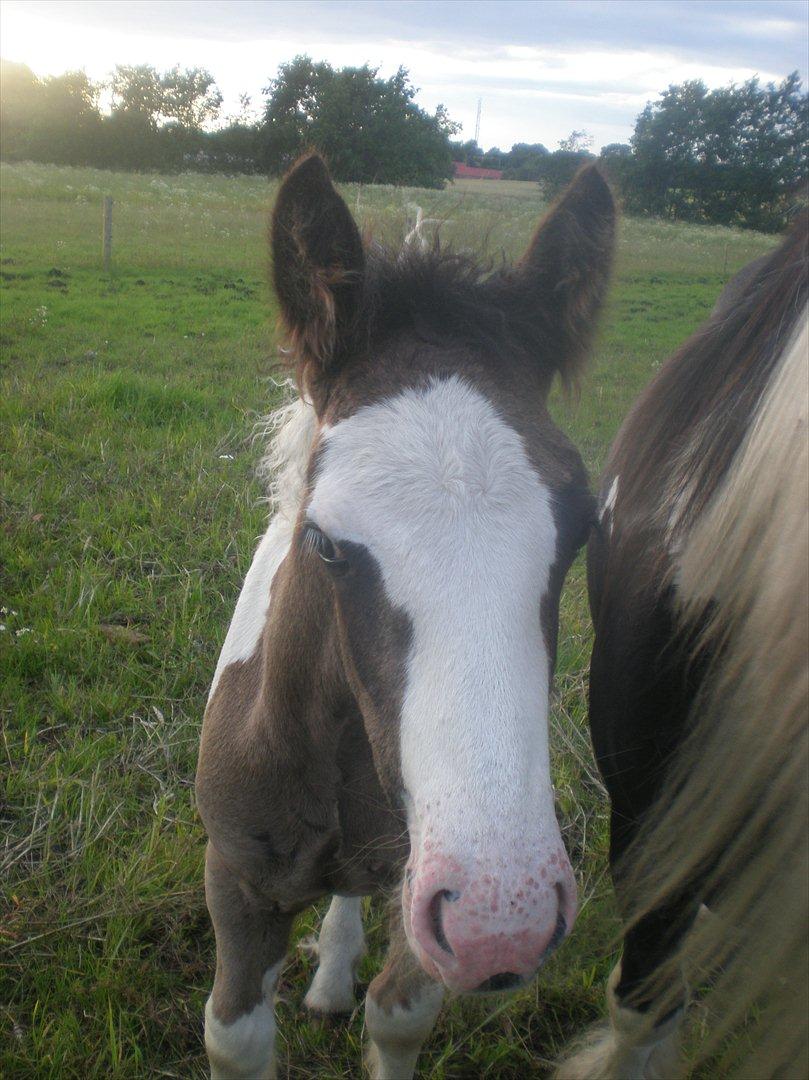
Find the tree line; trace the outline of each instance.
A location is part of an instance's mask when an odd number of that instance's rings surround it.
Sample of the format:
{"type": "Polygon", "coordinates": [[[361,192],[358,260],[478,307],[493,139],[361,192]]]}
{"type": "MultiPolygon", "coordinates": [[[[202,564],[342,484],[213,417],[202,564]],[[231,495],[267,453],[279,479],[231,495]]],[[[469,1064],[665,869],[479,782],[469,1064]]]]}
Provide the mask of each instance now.
{"type": "MultiPolygon", "coordinates": [[[[371,66],[337,69],[303,55],[283,65],[265,89],[258,118],[252,118],[249,99],[243,96],[238,116],[221,117],[222,98],[209,71],[198,68],[159,71],[148,65],[118,66],[107,81],[95,84],[82,70],[40,79],[26,66],[2,61],[0,107],[0,154],[7,162],[24,160],[133,170],[239,172],[281,175],[303,148],[315,146],[326,155],[338,181],[440,187],[453,175],[453,161],[502,170],[505,178],[537,182],[549,199],[555,196],[584,162],[595,160],[587,132],[575,131],[552,151],[540,143],[484,150],[473,141],[451,141],[460,129],[440,104],[432,114],[417,105],[408,72],[403,68],[386,80],[371,66]]],[[[779,230],[807,175],[809,101],[796,71],[779,84],[761,85],[758,79],[710,91],[699,79],[672,86],[642,110],[629,143],[605,146],[598,156],[630,213],[779,230]]]]}
{"type": "MultiPolygon", "coordinates": [[[[796,201],[805,200],[809,157],[809,95],[802,92],[800,76],[795,71],[780,83],[762,86],[757,78],[710,91],[700,79],[671,86],[639,114],[630,143],[604,146],[597,158],[619,193],[628,213],[780,231],[796,201]]],[[[503,170],[503,178],[536,181],[550,199],[562,190],[582,164],[597,159],[591,151],[592,138],[582,131],[575,131],[553,151],[541,144],[515,144],[508,153],[494,147],[484,152],[474,141],[454,144],[456,158],[468,164],[503,170]]]]}
{"type": "Polygon", "coordinates": [[[453,172],[449,138],[460,130],[440,104],[432,115],[417,105],[407,70],[401,68],[389,79],[380,78],[376,69],[368,67],[336,69],[301,55],[283,66],[265,89],[263,108],[257,121],[249,118],[250,99],[242,97],[240,115],[228,117],[214,130],[209,126],[220,119],[222,98],[209,71],[198,68],[160,72],[148,65],[118,66],[105,83],[93,83],[83,71],[39,79],[26,66],[3,62],[0,102],[0,153],[5,161],[33,161],[137,170],[239,172],[280,175],[305,148],[315,146],[328,157],[334,177],[343,181],[441,187],[453,172]],[[109,96],[109,112],[101,112],[102,95],[109,96]]]}

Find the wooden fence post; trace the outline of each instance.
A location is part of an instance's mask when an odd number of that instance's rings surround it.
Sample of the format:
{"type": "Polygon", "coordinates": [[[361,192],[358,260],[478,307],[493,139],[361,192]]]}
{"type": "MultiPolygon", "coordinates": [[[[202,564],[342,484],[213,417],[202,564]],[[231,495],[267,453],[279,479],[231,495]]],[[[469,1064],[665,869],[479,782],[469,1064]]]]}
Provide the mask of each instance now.
{"type": "Polygon", "coordinates": [[[112,217],[113,201],[112,197],[105,196],[103,202],[103,264],[105,272],[109,272],[111,268],[112,248],[112,217]]]}

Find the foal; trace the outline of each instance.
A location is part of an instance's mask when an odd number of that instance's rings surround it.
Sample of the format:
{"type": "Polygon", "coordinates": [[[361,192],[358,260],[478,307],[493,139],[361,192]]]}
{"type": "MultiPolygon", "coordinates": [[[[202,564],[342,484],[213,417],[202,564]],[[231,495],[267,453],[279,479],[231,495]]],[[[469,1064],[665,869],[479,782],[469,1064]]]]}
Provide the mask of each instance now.
{"type": "Polygon", "coordinates": [[[562,579],[591,526],[593,508],[580,455],[550,419],[545,403],[555,374],[572,381],[586,351],[608,280],[614,238],[614,207],[608,188],[595,168],[584,169],[538,229],[519,265],[488,276],[461,256],[407,249],[395,258],[363,246],[356,225],[317,155],[300,160],[279,189],[272,227],[274,281],[295,362],[301,397],[280,433],[280,507],[254,557],[221,655],[204,719],[196,795],[207,833],[206,896],[217,939],[217,973],[206,1011],[206,1044],[214,1076],[269,1077],[275,1072],[273,996],[295,914],[325,894],[335,895],[319,936],[319,966],[305,1003],[321,1013],[352,1008],[354,969],[363,949],[360,897],[384,887],[401,887],[401,905],[384,970],[372,981],[366,1001],[369,1069],[377,1079],[409,1077],[445,992],[510,990],[524,984],[573,927],[577,890],[555,817],[548,753],[548,708],[562,579]]]}

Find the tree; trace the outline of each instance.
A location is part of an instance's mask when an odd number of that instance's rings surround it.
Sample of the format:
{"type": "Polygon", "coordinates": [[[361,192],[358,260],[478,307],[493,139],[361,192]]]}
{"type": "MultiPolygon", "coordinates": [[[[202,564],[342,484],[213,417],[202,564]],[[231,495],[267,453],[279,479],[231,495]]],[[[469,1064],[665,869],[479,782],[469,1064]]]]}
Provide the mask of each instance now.
{"type": "Polygon", "coordinates": [[[201,143],[192,164],[193,168],[201,171],[227,173],[257,173],[262,171],[262,146],[261,134],[256,125],[234,122],[214,131],[200,133],[201,143]]]}
{"type": "Polygon", "coordinates": [[[454,141],[450,143],[452,157],[453,161],[458,162],[474,167],[478,167],[482,165],[483,155],[483,151],[474,139],[463,141],[454,141]]]}
{"type": "Polygon", "coordinates": [[[583,131],[574,131],[566,139],[560,140],[558,150],[552,153],[545,152],[537,161],[538,168],[532,179],[537,179],[544,196],[548,199],[556,198],[569,183],[581,167],[589,161],[594,160],[594,155],[586,148],[593,143],[592,136],[583,131]]]}
{"type": "Polygon", "coordinates": [[[635,164],[631,145],[622,143],[614,143],[603,146],[599,156],[599,163],[615,187],[624,192],[628,187],[632,180],[635,164]]]}
{"type": "Polygon", "coordinates": [[[101,118],[98,107],[99,89],[83,71],[68,71],[60,76],[47,77],[43,80],[40,101],[41,114],[34,135],[35,152],[39,158],[51,156],[58,162],[78,165],[92,161],[97,151],[101,127],[101,118]]]}
{"type": "Polygon", "coordinates": [[[205,123],[217,118],[223,100],[210,72],[201,68],[180,69],[179,65],[161,74],[151,65],[117,65],[110,83],[113,101],[113,112],[124,112],[141,117],[152,130],[167,122],[174,122],[190,130],[200,129],[205,123]]]}
{"type": "Polygon", "coordinates": [[[2,60],[0,64],[0,79],[2,83],[2,94],[0,98],[0,135],[3,160],[22,160],[31,155],[27,152],[30,141],[30,135],[40,110],[40,100],[41,84],[31,69],[25,65],[2,60]]]}
{"type": "Polygon", "coordinates": [[[161,118],[166,121],[173,121],[189,130],[198,130],[206,123],[214,120],[218,117],[222,102],[222,96],[216,85],[213,77],[207,70],[200,68],[180,69],[178,65],[162,75],[160,79],[160,85],[162,92],[160,107],[161,118]]]}
{"type": "Polygon", "coordinates": [[[628,208],[670,216],[773,229],[780,228],[791,196],[807,174],[807,129],[809,125],[809,97],[803,93],[797,71],[778,85],[761,86],[757,78],[711,91],[699,79],[668,87],[657,102],[649,103],[638,118],[632,139],[633,167],[623,169],[622,191],[628,208]]]}
{"type": "Polygon", "coordinates": [[[538,181],[542,170],[543,159],[548,156],[549,152],[543,144],[533,144],[519,143],[514,145],[505,157],[504,172],[504,178],[531,181],[538,181]]]}
{"type": "Polygon", "coordinates": [[[218,117],[222,99],[211,74],[202,68],[182,69],[178,66],[161,73],[149,65],[118,65],[109,84],[112,91],[112,114],[105,124],[105,164],[134,169],[153,168],[178,169],[197,159],[203,148],[202,125],[218,117]]]}
{"type": "Polygon", "coordinates": [[[539,146],[542,151],[534,160],[530,172],[524,169],[516,178],[534,180],[538,182],[544,196],[548,199],[556,198],[572,179],[578,170],[589,161],[594,160],[594,156],[588,149],[593,143],[593,137],[584,131],[573,130],[568,137],[559,141],[559,149],[552,153],[548,152],[544,146],[539,146]]]}
{"type": "Polygon", "coordinates": [[[482,154],[480,161],[482,167],[500,170],[504,170],[507,157],[506,153],[502,151],[497,147],[492,147],[482,154]]]}
{"type": "Polygon", "coordinates": [[[234,114],[230,114],[226,119],[226,125],[231,126],[248,127],[255,126],[254,121],[252,102],[252,97],[248,94],[243,92],[239,94],[238,98],[239,102],[239,111],[234,114]]]}
{"type": "Polygon", "coordinates": [[[267,100],[262,126],[262,162],[270,173],[282,173],[300,152],[312,146],[327,156],[333,176],[338,180],[368,183],[390,183],[437,187],[452,173],[449,137],[460,130],[440,104],[432,116],[414,104],[415,90],[404,67],[388,80],[379,79],[377,70],[366,66],[336,70],[326,63],[316,63],[306,56],[299,56],[279,69],[279,74],[264,90],[267,100]]]}
{"type": "Polygon", "coordinates": [[[112,114],[123,113],[140,117],[145,125],[154,131],[157,127],[162,108],[163,92],[160,76],[155,68],[149,65],[117,65],[109,83],[112,94],[112,114]]]}
{"type": "Polygon", "coordinates": [[[3,138],[2,151],[4,159],[15,160],[27,159],[77,165],[93,162],[98,150],[97,140],[101,127],[101,119],[98,108],[99,88],[92,83],[84,71],[73,71],[40,80],[26,66],[2,62],[3,91],[0,118],[3,138]]]}
{"type": "Polygon", "coordinates": [[[594,140],[592,135],[583,130],[573,130],[568,137],[559,141],[559,150],[568,153],[580,153],[589,151],[593,145],[594,140]]]}

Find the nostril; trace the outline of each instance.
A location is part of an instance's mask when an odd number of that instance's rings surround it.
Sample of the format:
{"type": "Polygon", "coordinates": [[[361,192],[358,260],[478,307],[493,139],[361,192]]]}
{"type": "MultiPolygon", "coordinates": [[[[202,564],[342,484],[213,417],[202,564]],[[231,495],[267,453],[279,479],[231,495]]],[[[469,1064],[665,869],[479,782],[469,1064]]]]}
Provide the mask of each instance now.
{"type": "Polygon", "coordinates": [[[557,914],[556,924],[552,935],[546,947],[543,957],[543,962],[549,958],[561,944],[565,938],[567,933],[567,924],[564,916],[560,910],[557,914]]]}
{"type": "Polygon", "coordinates": [[[442,906],[444,901],[451,902],[457,901],[460,895],[457,891],[443,890],[434,896],[430,904],[429,911],[433,935],[440,948],[453,957],[453,951],[444,933],[442,918],[442,906]]]}
{"type": "Polygon", "coordinates": [[[551,937],[545,949],[542,959],[543,963],[548,960],[551,956],[561,944],[567,935],[568,929],[567,921],[563,911],[567,901],[566,891],[562,883],[557,882],[555,886],[555,890],[557,894],[558,906],[555,928],[551,937]]]}
{"type": "Polygon", "coordinates": [[[557,880],[554,886],[557,898],[558,908],[564,915],[565,919],[571,923],[575,920],[576,903],[575,886],[571,889],[569,885],[557,880]]]}
{"type": "Polygon", "coordinates": [[[510,972],[504,972],[494,975],[487,979],[476,988],[476,993],[498,993],[514,990],[523,985],[524,981],[523,977],[517,974],[510,972]]]}

